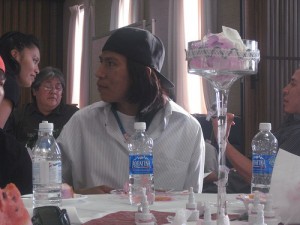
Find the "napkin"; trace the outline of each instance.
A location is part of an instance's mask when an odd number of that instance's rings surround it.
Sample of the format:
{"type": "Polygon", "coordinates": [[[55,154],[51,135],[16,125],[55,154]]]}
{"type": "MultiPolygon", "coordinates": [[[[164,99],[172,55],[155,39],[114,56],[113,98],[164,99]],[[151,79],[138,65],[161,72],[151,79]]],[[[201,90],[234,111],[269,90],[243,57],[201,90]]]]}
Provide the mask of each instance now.
{"type": "Polygon", "coordinates": [[[191,215],[192,212],[190,210],[184,209],[178,209],[174,217],[172,218],[171,225],[185,225],[187,224],[187,220],[191,215]]]}
{"type": "Polygon", "coordinates": [[[286,151],[280,148],[276,158],[271,181],[270,193],[272,194],[273,202],[275,209],[276,213],[281,217],[281,222],[285,224],[300,224],[300,178],[299,174],[300,170],[300,157],[286,151]]]}

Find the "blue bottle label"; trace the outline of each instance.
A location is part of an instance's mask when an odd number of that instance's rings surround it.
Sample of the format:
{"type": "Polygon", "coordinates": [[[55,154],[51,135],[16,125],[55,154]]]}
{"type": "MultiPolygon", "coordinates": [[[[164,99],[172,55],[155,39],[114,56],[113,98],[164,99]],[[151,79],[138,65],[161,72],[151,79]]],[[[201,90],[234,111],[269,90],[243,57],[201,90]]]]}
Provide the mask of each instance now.
{"type": "Polygon", "coordinates": [[[134,174],[153,174],[153,156],[152,154],[149,154],[145,155],[129,155],[129,172],[131,175],[134,174]]]}
{"type": "Polygon", "coordinates": [[[252,159],[252,165],[253,169],[252,169],[253,174],[272,174],[273,166],[274,168],[275,159],[276,155],[269,155],[253,154],[252,159]]]}

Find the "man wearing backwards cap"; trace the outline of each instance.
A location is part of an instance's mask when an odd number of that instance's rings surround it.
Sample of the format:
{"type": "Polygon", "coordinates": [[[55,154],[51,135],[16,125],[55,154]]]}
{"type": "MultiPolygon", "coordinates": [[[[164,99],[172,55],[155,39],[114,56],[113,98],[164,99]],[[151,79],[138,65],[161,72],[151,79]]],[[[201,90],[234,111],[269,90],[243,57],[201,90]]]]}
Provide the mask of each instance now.
{"type": "Polygon", "coordinates": [[[63,129],[58,139],[63,155],[63,181],[73,186],[76,192],[87,194],[108,192],[113,189],[121,189],[128,180],[129,170],[128,159],[129,153],[126,140],[134,131],[134,121],[146,122],[148,135],[154,139],[153,155],[154,159],[154,184],[156,189],[165,189],[184,190],[193,187],[195,192],[202,192],[205,153],[203,136],[200,124],[188,113],[170,99],[167,95],[167,90],[174,87],[173,83],[166,78],[160,71],[163,64],[165,52],[164,47],[160,39],[145,30],[126,27],[117,30],[110,36],[102,49],[99,68],[96,74],[97,79],[97,86],[102,100],[76,112],[63,129]]]}
{"type": "MultiPolygon", "coordinates": [[[[4,188],[8,183],[14,183],[18,188],[21,194],[27,194],[32,193],[32,169],[31,160],[29,155],[25,147],[18,143],[14,136],[7,134],[0,128],[0,188],[4,188]]],[[[4,96],[4,89],[3,87],[6,79],[5,74],[5,65],[0,55],[0,105],[2,101],[4,96]]]]}

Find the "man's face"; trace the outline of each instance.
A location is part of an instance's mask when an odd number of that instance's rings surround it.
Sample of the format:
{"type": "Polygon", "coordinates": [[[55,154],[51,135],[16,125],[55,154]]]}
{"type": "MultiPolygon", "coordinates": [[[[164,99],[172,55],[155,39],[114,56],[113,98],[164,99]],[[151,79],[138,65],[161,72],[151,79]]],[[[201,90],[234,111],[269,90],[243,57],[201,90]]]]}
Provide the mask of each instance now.
{"type": "Polygon", "coordinates": [[[128,70],[127,67],[127,59],[122,55],[114,52],[108,51],[104,51],[100,56],[100,65],[96,73],[96,77],[98,78],[97,84],[98,90],[100,93],[102,100],[106,102],[114,102],[119,103],[126,102],[126,97],[130,83],[128,70]]]}
{"type": "Polygon", "coordinates": [[[284,112],[290,114],[300,114],[300,69],[296,70],[291,78],[290,82],[283,90],[283,104],[284,112]]]}

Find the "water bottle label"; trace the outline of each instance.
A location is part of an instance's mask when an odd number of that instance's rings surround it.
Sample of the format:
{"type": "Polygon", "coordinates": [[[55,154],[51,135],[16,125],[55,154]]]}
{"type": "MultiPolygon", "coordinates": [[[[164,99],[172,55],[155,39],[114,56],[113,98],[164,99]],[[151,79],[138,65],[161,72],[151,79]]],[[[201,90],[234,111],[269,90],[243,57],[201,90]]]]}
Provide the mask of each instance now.
{"type": "Polygon", "coordinates": [[[149,155],[129,155],[129,173],[132,174],[153,174],[153,155],[151,154],[147,154],[149,155]]]}
{"type": "Polygon", "coordinates": [[[61,161],[46,161],[42,160],[44,161],[33,162],[33,166],[32,164],[33,170],[33,184],[43,184],[56,183],[60,183],[62,182],[61,175],[61,167],[62,169],[61,161]]]}
{"type": "Polygon", "coordinates": [[[253,154],[252,158],[253,170],[253,174],[272,174],[273,166],[274,168],[275,158],[277,156],[273,155],[269,155],[253,154]]]}

